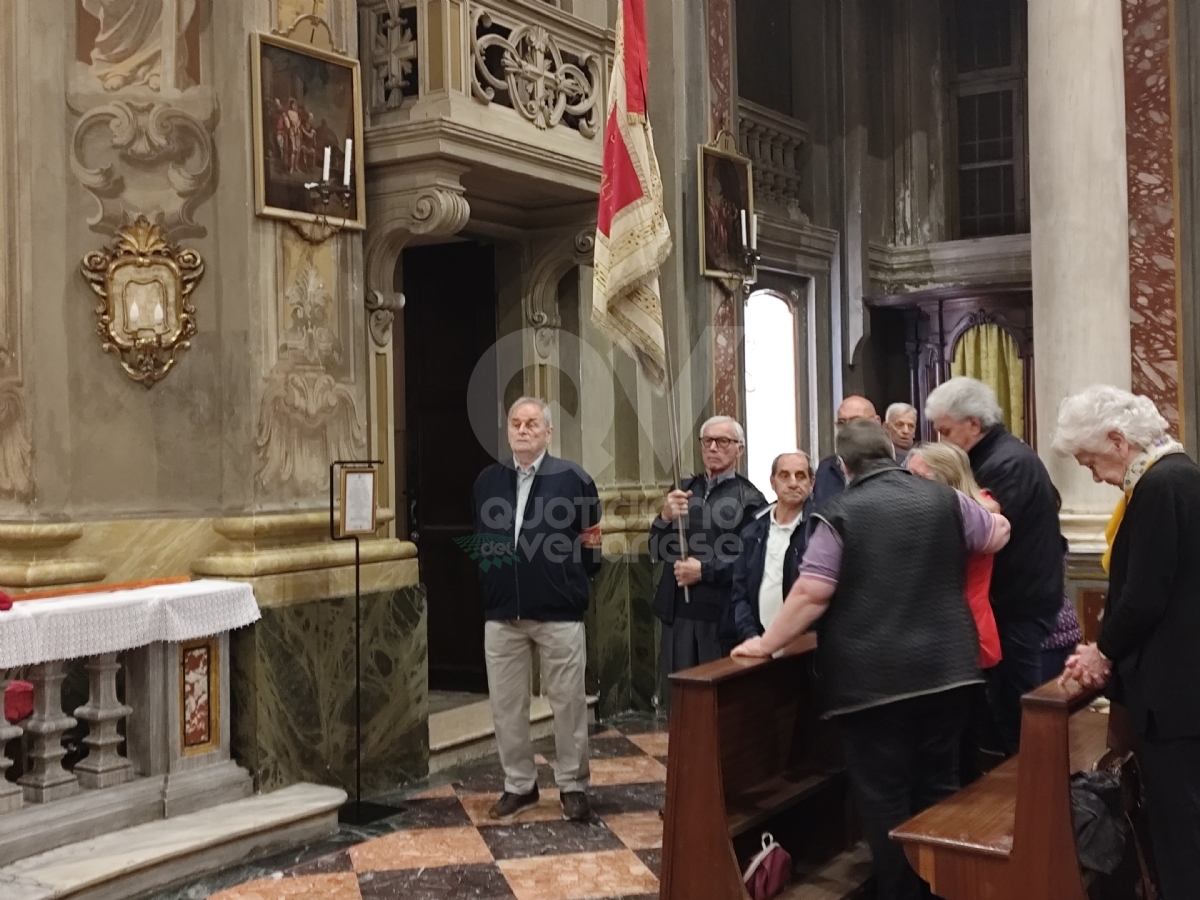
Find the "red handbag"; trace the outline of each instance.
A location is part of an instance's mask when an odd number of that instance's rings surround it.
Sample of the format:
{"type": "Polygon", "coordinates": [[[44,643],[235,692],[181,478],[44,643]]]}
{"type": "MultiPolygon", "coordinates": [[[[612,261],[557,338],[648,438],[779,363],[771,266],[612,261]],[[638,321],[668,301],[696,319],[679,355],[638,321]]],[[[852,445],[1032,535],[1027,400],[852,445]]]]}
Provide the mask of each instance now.
{"type": "Polygon", "coordinates": [[[3,701],[3,716],[9,723],[17,723],[32,714],[33,706],[33,685],[29,682],[14,680],[9,683],[4,692],[3,701]]]}
{"type": "Polygon", "coordinates": [[[762,836],[762,850],[750,861],[744,874],[744,882],[752,900],[770,900],[779,894],[790,881],[792,866],[792,860],[789,854],[776,842],[771,834],[764,832],[762,836]]]}

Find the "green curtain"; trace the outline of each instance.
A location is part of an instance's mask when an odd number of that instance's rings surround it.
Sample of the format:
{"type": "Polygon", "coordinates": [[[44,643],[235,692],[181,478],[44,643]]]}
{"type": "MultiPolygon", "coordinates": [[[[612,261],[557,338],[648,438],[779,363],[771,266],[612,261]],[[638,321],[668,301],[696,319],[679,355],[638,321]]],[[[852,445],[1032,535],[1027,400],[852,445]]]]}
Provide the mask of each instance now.
{"type": "Polygon", "coordinates": [[[955,348],[951,369],[951,375],[973,377],[990,385],[996,394],[1006,427],[1016,436],[1025,439],[1024,381],[1023,366],[1014,340],[1008,332],[993,323],[973,326],[962,334],[955,348]]]}

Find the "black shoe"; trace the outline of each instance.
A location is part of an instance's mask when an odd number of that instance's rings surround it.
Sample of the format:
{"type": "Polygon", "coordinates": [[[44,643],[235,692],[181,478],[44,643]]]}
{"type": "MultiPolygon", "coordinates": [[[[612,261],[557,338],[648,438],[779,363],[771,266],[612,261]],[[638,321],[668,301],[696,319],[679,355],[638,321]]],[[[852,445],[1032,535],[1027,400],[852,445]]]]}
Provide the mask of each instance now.
{"type": "Polygon", "coordinates": [[[562,806],[564,819],[570,821],[588,821],[591,814],[590,806],[586,794],[582,791],[561,792],[560,798],[562,806]]]}
{"type": "Polygon", "coordinates": [[[530,792],[523,794],[516,794],[505,791],[500,798],[489,810],[489,817],[498,820],[509,820],[524,811],[537,806],[539,801],[539,792],[536,786],[530,792]]]}

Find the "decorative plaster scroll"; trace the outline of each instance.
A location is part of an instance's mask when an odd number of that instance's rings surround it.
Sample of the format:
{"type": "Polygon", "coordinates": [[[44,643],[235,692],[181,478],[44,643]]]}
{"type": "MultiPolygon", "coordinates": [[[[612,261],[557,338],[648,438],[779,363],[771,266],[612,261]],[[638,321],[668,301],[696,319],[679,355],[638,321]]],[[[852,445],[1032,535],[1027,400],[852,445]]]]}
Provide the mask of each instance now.
{"type": "Polygon", "coordinates": [[[385,0],[386,10],[369,12],[369,33],[372,37],[371,52],[371,66],[374,73],[370,109],[374,113],[398,109],[406,97],[416,97],[418,93],[417,65],[418,61],[417,30],[417,7],[401,7],[400,0],[385,0]]]}
{"type": "Polygon", "coordinates": [[[336,459],[359,458],[366,450],[366,430],[352,387],[338,382],[320,366],[288,366],[281,364],[270,376],[262,399],[256,441],[258,459],[257,480],[264,487],[291,487],[306,490],[319,490],[327,483],[329,463],[336,459]]]}
{"type": "Polygon", "coordinates": [[[280,354],[302,364],[321,365],[327,362],[340,362],[341,354],[337,332],[332,326],[336,326],[336,310],[333,296],[325,287],[318,274],[311,255],[304,261],[296,279],[286,293],[286,323],[280,335],[280,354]]]}
{"type": "Polygon", "coordinates": [[[381,348],[386,347],[391,341],[395,313],[403,308],[405,301],[404,293],[384,293],[378,290],[371,290],[367,292],[365,303],[369,315],[368,324],[371,336],[376,345],[381,348]]]}
{"type": "Polygon", "coordinates": [[[26,501],[32,496],[33,487],[31,430],[25,404],[18,385],[15,381],[0,382],[0,495],[26,501]]]}
{"type": "Polygon", "coordinates": [[[412,224],[411,231],[415,234],[455,234],[466,225],[470,217],[470,208],[464,194],[442,188],[432,188],[418,192],[412,210],[412,224]]]}
{"type": "Polygon", "coordinates": [[[565,57],[553,34],[541,25],[515,22],[507,26],[496,22],[490,12],[478,9],[472,16],[471,37],[475,63],[472,69],[472,90],[475,97],[486,105],[495,100],[497,91],[505,93],[511,106],[539,129],[549,129],[565,122],[575,128],[585,137],[593,138],[598,130],[597,106],[600,95],[601,71],[599,58],[595,54],[583,53],[574,63],[565,57]],[[489,64],[487,50],[498,47],[501,51],[500,61],[489,64]]]}
{"type": "Polygon", "coordinates": [[[206,125],[190,113],[165,103],[118,100],[86,112],[76,126],[72,142],[71,164],[74,175],[97,200],[97,211],[88,221],[94,230],[113,234],[124,220],[127,206],[141,210],[161,210],[164,230],[173,238],[204,235],[205,231],[191,218],[196,207],[210,192],[213,182],[213,141],[206,125]],[[165,165],[165,185],[156,170],[165,165]]]}

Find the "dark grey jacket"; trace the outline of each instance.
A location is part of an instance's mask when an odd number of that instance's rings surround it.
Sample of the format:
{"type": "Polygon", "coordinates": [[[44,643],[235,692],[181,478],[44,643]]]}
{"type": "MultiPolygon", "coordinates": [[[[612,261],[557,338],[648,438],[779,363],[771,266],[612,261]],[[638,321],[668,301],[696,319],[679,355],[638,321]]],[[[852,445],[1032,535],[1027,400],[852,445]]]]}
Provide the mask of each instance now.
{"type": "Polygon", "coordinates": [[[915,477],[890,460],[877,462],[849,484],[844,492],[816,512],[816,518],[829,524],[840,535],[843,547],[838,585],[825,614],[817,621],[818,647],[816,660],[826,716],[844,713],[983,681],[978,666],[978,640],[973,618],[965,599],[966,543],[958,494],[946,485],[915,477]]]}

